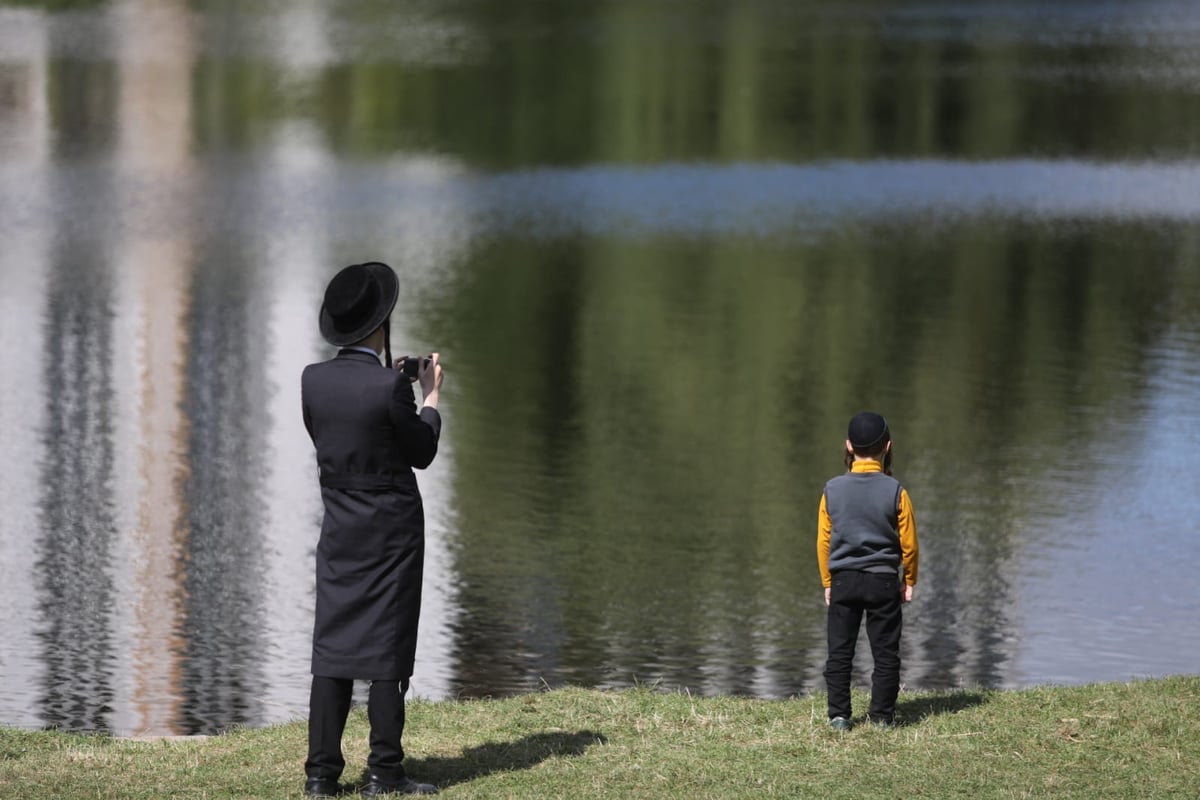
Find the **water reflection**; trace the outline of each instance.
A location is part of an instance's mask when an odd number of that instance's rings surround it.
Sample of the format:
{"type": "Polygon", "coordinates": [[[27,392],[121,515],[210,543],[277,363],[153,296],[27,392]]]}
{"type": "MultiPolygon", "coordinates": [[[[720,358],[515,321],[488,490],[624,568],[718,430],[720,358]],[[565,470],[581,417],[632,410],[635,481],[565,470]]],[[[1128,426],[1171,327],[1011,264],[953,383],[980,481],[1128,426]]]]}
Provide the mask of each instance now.
{"type": "Polygon", "coordinates": [[[913,686],[1004,685],[1024,621],[1018,588],[1032,547],[1053,537],[1106,468],[1119,464],[1131,443],[1109,426],[1113,415],[1126,420],[1147,380],[1143,349],[1164,335],[1159,300],[1197,289],[1174,228],[1105,224],[1068,231],[984,219],[920,235],[879,227],[865,243],[856,232],[817,241],[750,238],[703,242],[668,237],[546,244],[522,238],[496,240],[476,254],[447,300],[469,393],[510,397],[502,407],[472,406],[460,412],[458,437],[476,456],[461,462],[459,682],[464,693],[487,693],[502,678],[523,689],[536,680],[621,684],[660,678],[705,691],[783,695],[812,683],[822,642],[822,609],[812,590],[812,511],[824,480],[838,470],[839,432],[863,395],[879,398],[900,435],[898,469],[917,502],[926,552],[920,603],[913,609],[906,649],[913,686]],[[516,321],[530,314],[544,324],[568,320],[552,337],[516,321]],[[1084,473],[1065,454],[1074,442],[1087,450],[1084,473]],[[512,374],[504,354],[518,351],[529,373],[512,374]],[[1133,258],[1164,266],[1148,274],[1123,268],[1133,258]]]}
{"type": "MultiPolygon", "coordinates": [[[[0,484],[0,561],[4,566],[4,578],[0,582],[0,626],[5,644],[0,647],[0,676],[13,676],[0,682],[0,720],[32,728],[40,723],[37,701],[43,681],[40,644],[30,620],[36,619],[39,600],[36,543],[42,527],[42,431],[46,414],[43,390],[45,337],[50,332],[44,318],[49,269],[32,266],[49,264],[54,238],[44,229],[17,227],[5,230],[5,247],[0,250],[0,343],[0,373],[9,376],[0,395],[0,427],[4,432],[6,460],[19,468],[5,471],[0,484]]],[[[51,189],[46,167],[51,154],[46,87],[49,72],[46,33],[35,26],[11,25],[19,34],[19,47],[11,63],[0,64],[0,158],[19,161],[35,174],[24,181],[25,196],[38,199],[51,189]]]]}
{"type": "MultiPolygon", "coordinates": [[[[35,566],[42,665],[40,711],[42,723],[71,730],[107,730],[114,693],[114,652],[111,614],[115,599],[111,570],[118,516],[113,500],[115,445],[112,435],[115,395],[111,358],[114,310],[114,269],[107,255],[112,236],[102,228],[78,223],[78,199],[69,183],[58,182],[44,195],[69,221],[61,227],[46,262],[36,267],[48,271],[42,368],[45,415],[41,459],[41,534],[36,541],[37,561],[35,566]]],[[[47,94],[95,98],[95,102],[50,106],[49,114],[80,132],[77,137],[55,143],[56,157],[67,158],[108,145],[114,136],[114,119],[104,106],[117,84],[112,68],[91,69],[80,63],[64,63],[49,71],[47,94]]],[[[102,180],[95,187],[98,197],[113,198],[113,185],[102,180]]]]}
{"type": "MultiPolygon", "coordinates": [[[[187,525],[182,494],[187,473],[187,420],[184,409],[188,336],[186,322],[190,300],[192,226],[182,224],[134,234],[127,231],[113,242],[114,260],[120,265],[113,361],[119,401],[114,430],[118,456],[116,502],[124,517],[122,542],[114,555],[115,588],[127,601],[114,610],[114,624],[122,656],[118,665],[123,691],[111,723],[117,731],[158,732],[176,724],[180,713],[180,655],[185,647],[180,628],[186,568],[182,560],[187,525]]],[[[191,119],[187,97],[192,61],[186,9],[181,2],[124,1],[112,27],[121,92],[113,110],[118,128],[112,160],[113,176],[152,176],[171,182],[179,194],[188,195],[192,186],[191,119]]],[[[122,208],[137,207],[143,190],[136,180],[118,180],[115,206],[122,208]]]]}
{"type": "Polygon", "coordinates": [[[266,340],[266,318],[256,285],[255,265],[236,252],[221,247],[206,260],[210,268],[196,274],[192,288],[192,312],[189,320],[186,415],[190,423],[188,439],[188,471],[184,492],[186,511],[184,602],[181,635],[183,642],[181,727],[186,733],[211,732],[216,728],[256,722],[256,702],[264,676],[259,671],[263,627],[261,583],[264,569],[261,535],[265,516],[261,497],[265,471],[264,432],[269,424],[261,400],[268,395],[260,344],[266,340]]]}
{"type": "MultiPolygon", "coordinates": [[[[1127,444],[1093,483],[1076,489],[1077,512],[1059,523],[1073,535],[1049,537],[1037,545],[1034,555],[1041,568],[1023,576],[1019,582],[1022,604],[1030,610],[1024,622],[1012,680],[1018,684],[1032,679],[1062,682],[1097,681],[1114,672],[1142,677],[1194,672],[1200,645],[1200,630],[1193,622],[1200,605],[1200,584],[1172,579],[1189,571],[1188,565],[1171,566],[1195,544],[1200,527],[1200,482],[1191,466],[1193,449],[1179,444],[1200,440],[1194,401],[1200,386],[1194,325],[1200,311],[1200,300],[1193,277],[1187,290],[1159,300],[1192,322],[1190,334],[1173,328],[1158,346],[1147,347],[1142,356],[1148,391],[1141,400],[1140,417],[1146,423],[1130,427],[1128,416],[1106,420],[1107,435],[1119,435],[1127,444]]],[[[1189,272],[1194,273],[1197,233],[1192,229],[1180,237],[1189,272]]]]}
{"type": "Polygon", "coordinates": [[[114,447],[111,431],[114,397],[111,369],[112,313],[112,268],[103,261],[80,262],[74,254],[83,250],[102,251],[102,241],[67,237],[51,259],[47,301],[43,383],[47,408],[44,453],[41,465],[42,509],[36,568],[39,600],[42,677],[40,708],[44,724],[71,730],[108,730],[113,693],[113,657],[111,615],[115,600],[110,572],[112,547],[116,533],[112,496],[114,447]]]}
{"type": "Polygon", "coordinates": [[[1157,2],[1152,20],[1105,3],[1023,4],[633,2],[571,3],[161,3],[127,0],[58,12],[0,7],[0,216],[6,237],[0,371],[13,377],[0,399],[11,458],[0,464],[0,550],[10,572],[0,584],[0,722],[146,732],[207,732],[304,714],[318,496],[297,406],[299,368],[327,354],[312,325],[325,277],[339,264],[379,256],[397,263],[405,288],[393,333],[405,351],[440,347],[451,366],[443,456],[421,479],[430,512],[426,602],[415,690],[428,696],[499,694],[567,682],[610,687],[650,681],[701,692],[781,697],[820,688],[825,626],[812,548],[819,487],[838,470],[844,420],[864,404],[885,410],[898,434],[898,472],[916,499],[924,552],[921,587],[905,628],[906,683],[927,688],[1124,678],[1133,673],[1193,668],[1194,554],[1186,461],[1163,454],[1196,438],[1194,359],[1200,347],[1194,87],[1196,19],[1188,6],[1157,2]],[[1105,594],[1127,564],[1155,577],[1154,588],[1105,594]]]}

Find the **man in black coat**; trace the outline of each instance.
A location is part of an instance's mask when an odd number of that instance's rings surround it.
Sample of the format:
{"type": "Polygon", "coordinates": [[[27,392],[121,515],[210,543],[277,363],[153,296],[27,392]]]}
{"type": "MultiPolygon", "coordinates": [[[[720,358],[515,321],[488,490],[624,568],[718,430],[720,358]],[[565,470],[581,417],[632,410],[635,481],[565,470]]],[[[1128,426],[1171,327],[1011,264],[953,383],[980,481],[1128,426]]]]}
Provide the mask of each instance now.
{"type": "Polygon", "coordinates": [[[398,277],[387,264],[373,262],[345,267],[328,284],[319,318],[322,337],[341,349],[333,359],[306,367],[302,376],[303,420],[315,446],[325,513],[316,554],[316,599],[305,794],[331,797],[344,789],[338,782],[345,765],[341,745],[354,679],[369,680],[368,713],[371,728],[367,783],[362,792],[369,797],[390,793],[433,794],[435,787],[410,780],[403,767],[404,698],[413,669],[420,606],[424,548],[424,507],[413,470],[427,467],[436,455],[441,426],[437,404],[443,373],[436,354],[419,362],[416,374],[424,395],[419,411],[411,383],[403,368],[405,359],[391,362],[388,322],[399,293],[398,277]]]}

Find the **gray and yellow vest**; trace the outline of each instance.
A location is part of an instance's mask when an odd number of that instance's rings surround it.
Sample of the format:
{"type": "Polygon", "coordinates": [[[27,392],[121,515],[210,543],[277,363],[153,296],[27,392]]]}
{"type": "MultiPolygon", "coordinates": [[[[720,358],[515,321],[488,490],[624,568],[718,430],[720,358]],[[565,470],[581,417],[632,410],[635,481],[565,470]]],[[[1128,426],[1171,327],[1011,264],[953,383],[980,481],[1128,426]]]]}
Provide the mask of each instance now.
{"type": "Polygon", "coordinates": [[[883,472],[846,473],[832,479],[825,486],[826,509],[831,521],[831,530],[828,568],[831,574],[843,570],[898,573],[901,562],[901,550],[898,529],[898,517],[901,483],[883,472]]]}

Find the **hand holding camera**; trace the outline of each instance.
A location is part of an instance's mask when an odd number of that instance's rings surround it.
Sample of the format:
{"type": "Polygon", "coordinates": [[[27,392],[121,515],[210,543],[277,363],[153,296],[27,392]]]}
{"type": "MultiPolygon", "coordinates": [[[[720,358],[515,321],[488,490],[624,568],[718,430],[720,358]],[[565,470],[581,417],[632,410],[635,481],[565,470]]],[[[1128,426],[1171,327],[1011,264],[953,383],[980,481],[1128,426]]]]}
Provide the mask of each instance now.
{"type": "Polygon", "coordinates": [[[400,370],[412,381],[416,381],[420,383],[424,399],[424,405],[436,408],[438,399],[437,394],[442,384],[443,378],[443,371],[439,361],[440,356],[436,352],[426,356],[403,356],[395,361],[394,367],[400,370]]]}
{"type": "Polygon", "coordinates": [[[395,368],[401,370],[405,376],[415,381],[419,378],[421,369],[428,367],[432,360],[432,356],[403,356],[395,361],[395,368]]]}

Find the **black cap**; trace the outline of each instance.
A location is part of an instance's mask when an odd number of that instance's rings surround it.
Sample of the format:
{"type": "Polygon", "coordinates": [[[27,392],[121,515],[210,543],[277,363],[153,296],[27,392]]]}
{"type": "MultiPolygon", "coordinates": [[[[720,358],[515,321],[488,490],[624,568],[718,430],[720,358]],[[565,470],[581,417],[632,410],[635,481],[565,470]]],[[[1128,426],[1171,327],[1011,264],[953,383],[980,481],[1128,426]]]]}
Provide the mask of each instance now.
{"type": "Polygon", "coordinates": [[[883,416],[873,412],[861,412],[850,420],[848,428],[848,438],[853,448],[857,451],[872,452],[891,439],[888,425],[883,416]]]}
{"type": "Polygon", "coordinates": [[[369,262],[347,266],[338,272],[328,284],[319,316],[319,325],[322,336],[332,345],[344,346],[364,339],[382,324],[390,314],[398,299],[399,287],[398,277],[391,267],[381,262],[369,262]]]}

